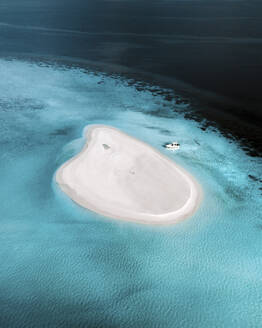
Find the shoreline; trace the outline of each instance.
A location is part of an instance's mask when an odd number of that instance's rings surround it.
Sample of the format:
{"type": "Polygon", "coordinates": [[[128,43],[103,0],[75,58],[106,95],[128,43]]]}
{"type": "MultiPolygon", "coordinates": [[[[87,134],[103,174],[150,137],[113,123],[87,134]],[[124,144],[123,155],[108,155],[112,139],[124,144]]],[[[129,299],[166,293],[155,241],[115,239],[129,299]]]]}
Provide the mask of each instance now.
{"type": "MultiPolygon", "coordinates": [[[[158,225],[174,224],[188,218],[196,212],[201,202],[202,196],[202,189],[196,180],[184,169],[155,149],[146,143],[128,135],[114,127],[102,125],[90,125],[84,128],[84,136],[86,143],[81,151],[58,168],[55,176],[56,182],[64,193],[72,199],[77,204],[87,209],[95,212],[106,217],[132,222],[145,224],[158,225]],[[124,173],[125,182],[124,189],[129,196],[124,198],[121,188],[119,193],[118,186],[115,181],[118,177],[113,179],[109,185],[108,193],[104,192],[103,187],[98,192],[104,195],[94,196],[96,187],[102,174],[93,174],[85,180],[84,175],[87,171],[83,169],[84,161],[90,165],[89,157],[97,151],[95,147],[99,132],[110,138],[114,137],[127,142],[134,143],[134,149],[142,147],[142,150],[146,149],[152,157],[152,161],[156,161],[156,167],[164,166],[173,171],[176,175],[180,182],[175,195],[175,188],[169,185],[167,190],[178,198],[183,194],[179,189],[190,189],[189,196],[185,196],[181,206],[176,209],[158,213],[150,212],[150,208],[142,206],[142,211],[136,211],[131,208],[123,206],[120,203],[116,205],[115,199],[107,202],[107,198],[115,193],[120,195],[120,199],[129,204],[131,197],[137,198],[136,193],[131,194],[132,185],[127,184],[125,179],[130,179],[130,174],[124,173]],[[84,185],[85,189],[80,185],[87,180],[93,180],[94,193],[86,191],[89,185],[84,185]],[[180,181],[184,180],[184,184],[180,181]]],[[[169,193],[163,194],[157,179],[154,186],[157,187],[153,193],[154,198],[145,204],[156,204],[161,199],[165,204],[167,196],[170,197],[169,193]]],[[[125,156],[122,165],[118,168],[110,166],[110,170],[121,170],[127,163],[125,156]]],[[[136,181],[135,186],[140,185],[139,190],[146,187],[142,179],[136,181]]],[[[119,156],[119,153],[112,153],[109,158],[113,156],[119,156]]],[[[169,199],[168,207],[172,203],[173,199],[169,199]]],[[[142,166],[136,165],[144,172],[142,166]]],[[[95,171],[97,164],[92,167],[95,171]]],[[[141,196],[148,197],[146,193],[141,196]]],[[[164,183],[170,183],[166,179],[164,183]]],[[[103,184],[104,179],[99,182],[103,184]]],[[[163,208],[160,203],[159,208],[163,208]]],[[[112,175],[111,172],[106,176],[112,175]]],[[[101,161],[104,161],[100,156],[101,161]]]]}

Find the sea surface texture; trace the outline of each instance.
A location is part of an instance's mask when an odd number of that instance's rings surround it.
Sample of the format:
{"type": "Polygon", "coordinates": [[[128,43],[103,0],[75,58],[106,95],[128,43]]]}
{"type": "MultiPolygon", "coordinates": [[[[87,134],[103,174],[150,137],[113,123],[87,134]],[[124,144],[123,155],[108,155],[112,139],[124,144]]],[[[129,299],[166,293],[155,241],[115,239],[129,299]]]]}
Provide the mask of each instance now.
{"type": "Polygon", "coordinates": [[[262,324],[262,209],[261,158],[249,157],[234,139],[227,139],[214,128],[203,131],[196,121],[184,119],[189,105],[181,101],[167,100],[162,90],[156,86],[142,86],[130,80],[78,68],[16,60],[6,60],[0,59],[0,134],[1,150],[0,173],[1,177],[0,196],[1,205],[0,226],[0,327],[79,327],[94,328],[105,327],[230,328],[260,328],[262,324]],[[176,225],[153,227],[106,218],[77,206],[56,185],[54,175],[59,166],[80,151],[85,141],[82,135],[84,127],[90,124],[103,124],[110,125],[146,142],[174,160],[195,176],[203,188],[204,198],[201,206],[194,216],[176,225]],[[172,141],[180,141],[181,149],[176,152],[169,152],[163,148],[163,144],[172,141]]]}

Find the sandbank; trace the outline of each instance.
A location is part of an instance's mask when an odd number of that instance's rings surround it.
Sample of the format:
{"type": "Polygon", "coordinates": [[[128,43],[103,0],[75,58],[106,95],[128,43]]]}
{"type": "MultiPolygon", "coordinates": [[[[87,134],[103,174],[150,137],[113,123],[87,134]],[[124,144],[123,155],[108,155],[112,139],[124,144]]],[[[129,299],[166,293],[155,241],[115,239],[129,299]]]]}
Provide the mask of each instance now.
{"type": "Polygon", "coordinates": [[[201,198],[201,188],[193,177],[181,167],[152,147],[126,134],[115,128],[103,125],[90,125],[84,131],[87,142],[81,152],[61,166],[56,173],[56,181],[62,190],[74,201],[83,207],[108,217],[148,224],[167,224],[175,223],[192,215],[198,208],[201,198]]]}

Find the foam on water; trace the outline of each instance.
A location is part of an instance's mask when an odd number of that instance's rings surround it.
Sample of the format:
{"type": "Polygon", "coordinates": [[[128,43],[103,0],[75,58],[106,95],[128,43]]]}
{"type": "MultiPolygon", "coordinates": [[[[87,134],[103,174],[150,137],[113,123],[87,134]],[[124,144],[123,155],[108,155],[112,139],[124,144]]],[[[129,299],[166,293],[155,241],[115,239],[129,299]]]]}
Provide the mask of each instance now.
{"type": "Polygon", "coordinates": [[[234,143],[213,130],[202,131],[196,122],[183,119],[184,105],[172,105],[159,96],[153,95],[149,90],[139,91],[122,79],[71,68],[50,66],[19,61],[0,60],[0,123],[1,161],[0,166],[1,180],[0,197],[1,201],[0,248],[1,267],[0,280],[0,327],[180,327],[261,327],[262,317],[262,251],[261,246],[262,230],[261,167],[261,159],[250,158],[234,143]],[[198,212],[191,218],[174,226],[164,227],[151,227],[112,220],[80,208],[64,195],[53,182],[54,173],[59,166],[80,150],[84,142],[81,136],[85,125],[97,123],[111,125],[152,145],[184,167],[198,179],[204,189],[204,200],[198,212]],[[164,142],[177,140],[182,144],[180,152],[169,153],[161,146],[164,142]]]}

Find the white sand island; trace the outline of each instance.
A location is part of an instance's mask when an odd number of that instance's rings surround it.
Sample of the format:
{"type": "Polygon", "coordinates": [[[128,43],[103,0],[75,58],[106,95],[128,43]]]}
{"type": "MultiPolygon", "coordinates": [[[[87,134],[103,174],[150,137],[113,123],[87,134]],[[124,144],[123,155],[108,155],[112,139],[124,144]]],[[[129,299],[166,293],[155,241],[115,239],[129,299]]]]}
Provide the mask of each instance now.
{"type": "Polygon", "coordinates": [[[59,168],[56,174],[56,180],[62,190],[73,200],[78,204],[86,208],[108,217],[150,224],[162,224],[175,223],[193,214],[198,207],[201,197],[201,190],[194,178],[182,168],[150,146],[112,127],[101,125],[93,125],[84,130],[87,139],[87,143],[81,152],[59,168]]]}

